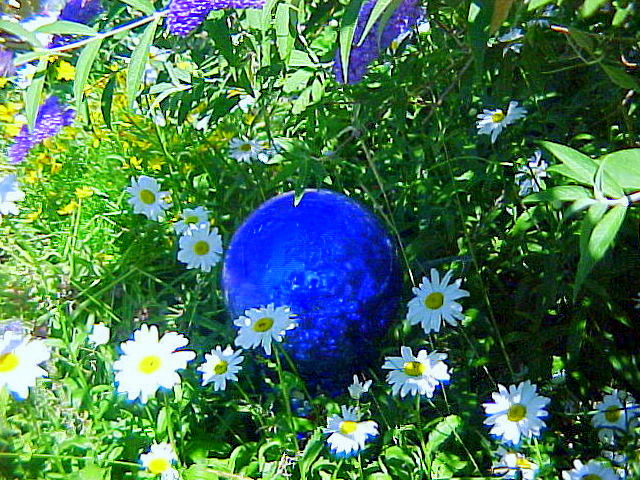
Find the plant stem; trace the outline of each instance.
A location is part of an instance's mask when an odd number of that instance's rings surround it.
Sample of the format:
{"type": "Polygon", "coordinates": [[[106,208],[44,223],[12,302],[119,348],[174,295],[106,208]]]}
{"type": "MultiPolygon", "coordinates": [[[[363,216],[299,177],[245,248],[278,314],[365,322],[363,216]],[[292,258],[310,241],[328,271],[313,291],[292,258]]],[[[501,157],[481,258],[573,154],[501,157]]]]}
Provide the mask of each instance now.
{"type": "Polygon", "coordinates": [[[416,426],[418,433],[418,438],[420,443],[421,451],[421,457],[424,468],[429,478],[431,478],[431,465],[427,463],[427,448],[425,440],[424,435],[422,424],[421,413],[421,395],[417,394],[416,397],[416,407],[417,419],[416,426]]]}
{"type": "Polygon", "coordinates": [[[287,414],[290,431],[293,437],[294,443],[297,451],[299,451],[299,446],[296,435],[295,429],[295,425],[293,421],[293,415],[291,407],[290,400],[288,392],[287,387],[284,382],[283,371],[279,355],[279,348],[275,347],[273,352],[276,360],[276,368],[278,373],[279,383],[280,389],[282,393],[283,400],[287,414]]]}

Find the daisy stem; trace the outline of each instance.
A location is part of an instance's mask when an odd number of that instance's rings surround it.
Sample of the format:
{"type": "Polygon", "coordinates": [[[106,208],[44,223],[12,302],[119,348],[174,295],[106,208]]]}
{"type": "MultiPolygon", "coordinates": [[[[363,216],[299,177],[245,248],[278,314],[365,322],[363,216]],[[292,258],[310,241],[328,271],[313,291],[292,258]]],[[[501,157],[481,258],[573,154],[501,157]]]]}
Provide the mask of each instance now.
{"type": "Polygon", "coordinates": [[[359,454],[358,452],[357,461],[359,473],[359,478],[362,480],[364,480],[365,479],[362,465],[362,460],[360,452],[359,454]]]}
{"type": "Polygon", "coordinates": [[[337,478],[337,476],[344,462],[344,460],[342,457],[339,461],[337,466],[333,472],[331,478],[331,480],[336,480],[337,478]]]}
{"type": "Polygon", "coordinates": [[[167,432],[169,439],[170,445],[176,446],[173,425],[172,414],[172,410],[167,394],[164,397],[164,404],[166,411],[167,432]]]}
{"type": "Polygon", "coordinates": [[[424,468],[429,478],[431,478],[431,471],[430,464],[427,463],[427,448],[425,440],[424,435],[421,416],[421,395],[417,394],[416,397],[416,407],[417,419],[416,426],[418,433],[418,437],[420,444],[422,456],[421,457],[424,468]]]}
{"type": "Polygon", "coordinates": [[[297,451],[299,451],[299,447],[296,435],[295,429],[295,425],[293,421],[293,415],[292,411],[288,392],[287,387],[284,382],[283,371],[280,358],[280,350],[277,346],[274,349],[274,354],[276,361],[276,366],[278,374],[280,389],[282,393],[283,400],[287,414],[290,429],[290,433],[292,434],[294,443],[297,451]]]}

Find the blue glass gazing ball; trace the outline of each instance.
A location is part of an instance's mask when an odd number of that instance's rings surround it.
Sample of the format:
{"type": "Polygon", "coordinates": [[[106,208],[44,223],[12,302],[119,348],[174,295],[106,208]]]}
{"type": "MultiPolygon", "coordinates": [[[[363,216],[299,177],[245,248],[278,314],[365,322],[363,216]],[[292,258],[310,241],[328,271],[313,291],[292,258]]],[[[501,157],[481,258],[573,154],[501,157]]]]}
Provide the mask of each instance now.
{"type": "Polygon", "coordinates": [[[401,276],[395,244],[378,219],[355,201],[341,194],[325,190],[306,190],[299,204],[294,206],[294,192],[282,194],[267,201],[251,214],[235,233],[225,254],[222,284],[229,309],[234,319],[243,314],[246,309],[262,307],[272,303],[276,306],[289,306],[298,317],[298,327],[287,332],[283,345],[294,361],[300,374],[311,388],[318,388],[332,394],[344,392],[354,373],[362,373],[378,359],[378,344],[397,311],[401,287],[401,276]]]}

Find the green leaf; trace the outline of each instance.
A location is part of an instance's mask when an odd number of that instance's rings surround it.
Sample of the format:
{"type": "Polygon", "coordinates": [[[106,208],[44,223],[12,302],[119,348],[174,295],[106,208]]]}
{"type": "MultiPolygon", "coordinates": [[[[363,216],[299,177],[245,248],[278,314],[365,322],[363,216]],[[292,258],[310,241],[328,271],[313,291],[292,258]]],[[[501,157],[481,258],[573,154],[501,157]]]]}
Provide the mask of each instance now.
{"type": "Polygon", "coordinates": [[[542,141],[542,146],[567,166],[571,173],[570,177],[580,183],[587,185],[592,186],[597,169],[597,165],[594,160],[578,151],[567,146],[546,141],[542,141]]]}
{"type": "Polygon", "coordinates": [[[603,258],[606,252],[612,245],[625,217],[627,211],[627,207],[621,206],[615,206],[604,215],[607,207],[603,204],[595,204],[590,207],[583,221],[580,237],[580,256],[573,295],[575,301],[578,293],[588,275],[596,264],[603,258]]]}
{"type": "MultiPolygon", "coordinates": [[[[357,46],[361,46],[369,33],[375,24],[380,18],[387,9],[391,6],[391,11],[394,11],[401,2],[398,0],[378,0],[375,4],[368,18],[363,31],[361,35],[356,44],[357,46]]],[[[384,24],[380,24],[380,28],[384,28],[384,24]]]]}
{"type": "Polygon", "coordinates": [[[581,15],[584,17],[588,17],[592,15],[603,5],[608,1],[606,0],[585,0],[580,10],[581,15]]]}
{"type": "Polygon", "coordinates": [[[141,37],[140,42],[132,54],[127,72],[126,81],[126,92],[127,102],[130,108],[132,107],[141,83],[146,63],[148,59],[150,47],[154,38],[156,29],[161,18],[157,18],[146,27],[141,37]]]}
{"type": "Polygon", "coordinates": [[[440,446],[453,434],[455,430],[459,428],[462,423],[462,419],[456,415],[449,415],[441,420],[430,433],[428,439],[426,447],[429,454],[432,452],[437,451],[440,446]]]}
{"type": "Polygon", "coordinates": [[[554,0],[532,0],[528,3],[527,7],[527,11],[531,11],[544,6],[550,3],[554,3],[554,0]]]}
{"type": "Polygon", "coordinates": [[[48,58],[45,57],[39,60],[34,77],[31,83],[24,94],[25,102],[25,113],[29,127],[29,129],[33,129],[34,127],[38,109],[42,102],[42,92],[45,81],[48,62],[48,58]]]}
{"type": "Polygon", "coordinates": [[[124,3],[146,14],[147,15],[151,15],[155,12],[155,8],[152,2],[148,0],[120,0],[124,3]]]}
{"type": "Polygon", "coordinates": [[[116,81],[116,75],[112,75],[106,85],[101,98],[101,110],[105,123],[109,129],[111,127],[111,112],[116,81]]]}
{"type": "Polygon", "coordinates": [[[42,44],[38,40],[35,33],[28,31],[18,23],[5,20],[0,20],[0,30],[4,31],[19,38],[35,47],[42,47],[42,44]]]}
{"type": "Polygon", "coordinates": [[[468,33],[468,40],[470,44],[474,61],[475,74],[478,78],[485,73],[484,68],[484,59],[488,41],[490,37],[489,30],[492,16],[493,4],[490,0],[472,0],[470,4],[467,20],[469,24],[468,33]]]}
{"type": "Polygon", "coordinates": [[[292,52],[295,40],[291,30],[290,19],[290,4],[282,3],[277,6],[275,18],[276,46],[280,57],[284,62],[288,62],[292,52]]]}
{"type": "Polygon", "coordinates": [[[95,29],[83,24],[69,21],[60,20],[53,23],[42,26],[36,29],[35,32],[42,33],[64,35],[76,35],[93,36],[99,34],[95,29]]]}
{"type": "Polygon", "coordinates": [[[325,443],[320,434],[316,432],[309,441],[306,446],[299,461],[297,462],[300,472],[300,478],[304,480],[309,472],[312,465],[321,453],[325,443]]]}
{"type": "Polygon", "coordinates": [[[80,106],[82,102],[84,89],[86,84],[93,64],[102,42],[103,40],[99,39],[86,45],[79,56],[76,66],[76,72],[73,87],[76,110],[80,112],[80,106]]]}
{"type": "Polygon", "coordinates": [[[306,52],[298,50],[294,50],[290,53],[290,57],[288,65],[292,67],[309,67],[316,68],[317,64],[313,62],[313,61],[306,52]]]}
{"type": "Polygon", "coordinates": [[[636,90],[640,89],[640,83],[632,76],[624,71],[623,69],[607,65],[600,64],[602,68],[614,84],[615,84],[624,89],[636,90]]]}
{"type": "Polygon", "coordinates": [[[591,197],[589,190],[583,187],[571,185],[566,186],[561,186],[550,188],[544,191],[537,192],[527,196],[523,199],[523,203],[537,203],[542,201],[556,203],[578,200],[591,197]]]}
{"type": "Polygon", "coordinates": [[[342,70],[343,82],[348,83],[348,71],[350,55],[354,36],[355,29],[361,4],[363,0],[352,0],[347,7],[341,22],[339,34],[340,56],[342,70]]]}
{"type": "Polygon", "coordinates": [[[605,155],[601,159],[605,173],[615,180],[623,189],[634,190],[640,190],[640,148],[630,149],[622,150],[605,155]]]}

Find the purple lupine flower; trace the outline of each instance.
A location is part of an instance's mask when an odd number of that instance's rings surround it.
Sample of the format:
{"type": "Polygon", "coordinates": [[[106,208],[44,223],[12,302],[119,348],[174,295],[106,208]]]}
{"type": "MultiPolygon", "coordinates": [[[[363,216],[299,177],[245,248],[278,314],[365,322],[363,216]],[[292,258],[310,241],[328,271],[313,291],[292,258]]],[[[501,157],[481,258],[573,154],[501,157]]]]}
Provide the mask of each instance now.
{"type": "Polygon", "coordinates": [[[262,8],[266,0],[172,0],[168,8],[167,21],[168,28],[171,33],[176,35],[185,36],[200,25],[211,11],[230,8],[240,9],[247,8],[262,8]]]}
{"type": "MultiPolygon", "coordinates": [[[[377,0],[369,0],[361,6],[354,35],[349,61],[347,76],[347,83],[352,84],[359,82],[365,74],[368,65],[378,57],[380,53],[391,45],[393,39],[411,30],[418,22],[423,12],[418,0],[404,0],[395,10],[384,27],[378,43],[378,31],[380,20],[376,22],[360,46],[356,46],[362,34],[377,0]]],[[[334,66],[334,73],[338,82],[344,83],[343,73],[339,49],[334,66]]]]}
{"type": "MultiPolygon", "coordinates": [[[[61,11],[58,18],[60,20],[70,21],[83,24],[88,25],[101,13],[103,9],[101,4],[101,0],[68,0],[64,7],[61,11]]],[[[69,35],[55,35],[49,44],[49,48],[65,45],[71,42],[74,37],[69,35]]]]}
{"type": "Polygon", "coordinates": [[[0,46],[0,77],[9,77],[15,75],[15,68],[13,64],[13,52],[0,46]]]}
{"type": "Polygon", "coordinates": [[[60,104],[58,97],[52,95],[39,107],[33,131],[29,131],[27,124],[23,125],[22,129],[14,139],[14,143],[10,146],[8,154],[10,159],[10,163],[14,164],[22,162],[33,147],[48,138],[55,136],[63,127],[71,124],[73,120],[75,113],[73,109],[67,108],[60,104]]]}

